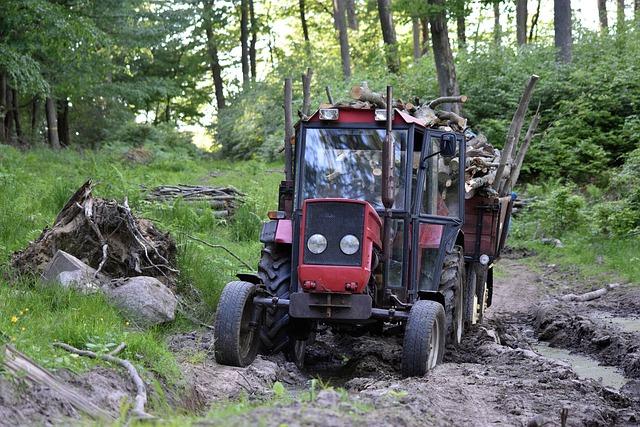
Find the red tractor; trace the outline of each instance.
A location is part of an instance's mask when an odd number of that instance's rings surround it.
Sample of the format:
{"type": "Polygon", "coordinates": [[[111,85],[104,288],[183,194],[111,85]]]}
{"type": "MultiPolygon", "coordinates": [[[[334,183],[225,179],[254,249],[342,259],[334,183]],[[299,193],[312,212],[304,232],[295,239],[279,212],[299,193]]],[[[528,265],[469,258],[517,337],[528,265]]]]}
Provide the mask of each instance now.
{"type": "MultiPolygon", "coordinates": [[[[215,357],[219,363],[235,366],[249,366],[259,352],[268,353],[283,351],[299,365],[303,364],[305,348],[319,324],[329,325],[335,333],[362,334],[386,329],[403,331],[402,373],[406,376],[421,376],[442,361],[447,342],[460,343],[465,326],[480,320],[485,307],[491,304],[492,266],[504,242],[511,205],[511,198],[493,199],[473,198],[464,206],[465,138],[463,134],[424,127],[424,122],[403,111],[390,108],[381,109],[325,108],[297,123],[294,144],[285,148],[296,152],[280,187],[278,211],[270,213],[260,235],[264,246],[257,274],[238,274],[239,280],[227,284],[220,298],[215,325],[215,357]]],[[[386,99],[392,99],[389,87],[386,99]]]]}

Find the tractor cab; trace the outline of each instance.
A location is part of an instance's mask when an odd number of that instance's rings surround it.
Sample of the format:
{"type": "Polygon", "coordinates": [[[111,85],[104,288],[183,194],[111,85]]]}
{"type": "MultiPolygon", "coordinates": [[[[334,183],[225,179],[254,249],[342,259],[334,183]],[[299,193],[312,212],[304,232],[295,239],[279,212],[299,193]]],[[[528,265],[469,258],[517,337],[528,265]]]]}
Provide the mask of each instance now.
{"type": "Polygon", "coordinates": [[[257,275],[237,275],[242,280],[229,283],[221,295],[216,322],[216,358],[219,363],[241,366],[251,363],[260,349],[266,352],[284,351],[296,363],[303,363],[305,345],[314,335],[317,325],[327,324],[337,332],[358,334],[382,330],[388,325],[402,325],[405,341],[402,370],[406,376],[421,375],[441,361],[447,338],[460,341],[463,324],[464,255],[461,248],[464,241],[461,231],[464,209],[464,136],[446,129],[429,128],[424,121],[398,109],[378,109],[337,108],[324,108],[298,122],[290,144],[292,163],[280,188],[278,211],[270,212],[261,234],[264,245],[257,275]]]}

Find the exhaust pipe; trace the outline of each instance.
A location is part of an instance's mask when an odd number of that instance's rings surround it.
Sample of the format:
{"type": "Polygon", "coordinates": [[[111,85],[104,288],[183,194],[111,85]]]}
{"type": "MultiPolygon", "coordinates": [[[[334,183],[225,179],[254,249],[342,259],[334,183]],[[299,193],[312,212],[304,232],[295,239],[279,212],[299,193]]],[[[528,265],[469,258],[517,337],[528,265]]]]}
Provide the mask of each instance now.
{"type": "Polygon", "coordinates": [[[391,210],[394,204],[395,194],[395,186],[394,173],[395,157],[394,142],[392,130],[393,108],[392,87],[387,85],[386,102],[386,131],[382,154],[382,201],[385,209],[384,214],[384,223],[382,240],[383,246],[384,277],[383,294],[384,299],[388,298],[387,291],[388,276],[390,268],[392,245],[392,237],[391,210]]]}

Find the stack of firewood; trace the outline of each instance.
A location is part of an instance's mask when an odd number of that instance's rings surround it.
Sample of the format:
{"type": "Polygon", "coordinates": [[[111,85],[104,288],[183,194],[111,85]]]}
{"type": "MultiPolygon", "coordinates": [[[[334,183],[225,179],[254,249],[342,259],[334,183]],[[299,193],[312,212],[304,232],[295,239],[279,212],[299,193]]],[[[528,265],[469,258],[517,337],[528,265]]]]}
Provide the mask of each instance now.
{"type": "MultiPolygon", "coordinates": [[[[423,122],[424,126],[440,130],[465,133],[466,145],[465,184],[465,198],[470,199],[476,194],[486,197],[496,197],[508,195],[517,182],[523,161],[540,119],[539,111],[536,111],[522,144],[517,146],[532,92],[538,77],[533,75],[529,80],[514,116],[507,135],[507,140],[502,151],[493,147],[484,135],[471,132],[467,126],[467,120],[455,112],[436,110],[437,106],[444,104],[461,104],[467,101],[467,96],[444,96],[422,104],[417,98],[412,102],[405,102],[401,100],[393,100],[394,108],[408,113],[423,122]]],[[[355,86],[349,92],[352,100],[339,102],[332,106],[362,109],[386,108],[387,104],[385,96],[370,90],[364,81],[361,85],[355,86]]],[[[324,108],[332,105],[320,105],[324,108]]]]}
{"type": "Polygon", "coordinates": [[[245,194],[230,186],[224,187],[214,187],[187,185],[178,184],[180,185],[167,185],[154,188],[147,194],[147,200],[163,202],[178,199],[184,200],[186,202],[206,202],[211,206],[214,216],[222,218],[231,216],[242,202],[245,194]]]}

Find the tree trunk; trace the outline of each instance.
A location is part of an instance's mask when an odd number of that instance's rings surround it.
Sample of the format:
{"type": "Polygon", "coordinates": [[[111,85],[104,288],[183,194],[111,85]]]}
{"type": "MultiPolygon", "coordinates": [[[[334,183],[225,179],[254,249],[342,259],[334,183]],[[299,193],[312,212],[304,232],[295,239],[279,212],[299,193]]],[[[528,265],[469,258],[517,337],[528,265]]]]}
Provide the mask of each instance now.
{"type": "Polygon", "coordinates": [[[7,141],[6,134],[5,119],[7,112],[6,100],[7,92],[6,76],[4,73],[0,73],[0,143],[6,143],[7,141]]]}
{"type": "Polygon", "coordinates": [[[381,26],[384,44],[385,44],[387,66],[390,72],[397,73],[400,68],[400,62],[397,42],[391,7],[391,0],[377,0],[378,10],[381,26]]]}
{"type": "Polygon", "coordinates": [[[420,21],[418,17],[412,17],[412,25],[413,47],[413,55],[414,61],[418,61],[422,55],[422,48],[420,40],[421,32],[420,26],[420,21]]]}
{"type": "Polygon", "coordinates": [[[249,0],[250,29],[251,37],[249,48],[250,65],[251,75],[252,80],[255,81],[257,77],[256,74],[256,65],[257,59],[256,60],[257,53],[256,55],[257,32],[258,30],[256,17],[255,15],[254,0],[249,0]]]}
{"type": "Polygon", "coordinates": [[[617,0],[617,5],[616,14],[617,18],[616,23],[616,27],[618,34],[622,33],[624,31],[625,27],[625,1],[623,0],[617,0]]]}
{"type": "Polygon", "coordinates": [[[66,97],[63,99],[58,101],[58,106],[59,110],[58,117],[58,134],[61,146],[69,146],[71,142],[70,139],[69,116],[69,105],[66,97]]]}
{"type": "Polygon", "coordinates": [[[13,135],[14,113],[14,109],[13,107],[14,103],[13,96],[13,91],[7,83],[5,93],[6,91],[5,106],[6,110],[6,114],[4,119],[5,135],[5,139],[8,143],[15,144],[15,141],[13,135]]]}
{"type": "Polygon", "coordinates": [[[333,0],[334,12],[334,20],[335,26],[338,31],[343,75],[346,80],[350,79],[351,75],[350,64],[349,43],[346,23],[345,18],[345,4],[346,0],[333,0]]]}
{"type": "Polygon", "coordinates": [[[535,36],[536,40],[537,38],[537,25],[539,20],[540,14],[541,0],[538,0],[537,4],[536,11],[532,18],[532,21],[529,33],[529,43],[533,42],[535,36]]]}
{"type": "Polygon", "coordinates": [[[299,8],[301,24],[303,35],[304,40],[307,45],[310,43],[309,36],[308,26],[306,16],[306,0],[299,0],[299,8]]]}
{"type": "Polygon", "coordinates": [[[51,97],[47,97],[45,105],[46,107],[46,117],[47,123],[48,139],[50,144],[52,148],[57,149],[61,148],[59,139],[57,118],[55,104],[51,97]]]}
{"type": "Polygon", "coordinates": [[[213,10],[213,0],[204,1],[204,9],[203,18],[205,30],[207,38],[207,49],[209,56],[209,62],[215,89],[216,104],[218,111],[224,108],[226,103],[223,90],[224,84],[222,77],[222,68],[219,61],[218,52],[217,41],[214,34],[211,17],[213,10]]]}
{"type": "Polygon", "coordinates": [[[358,30],[358,22],[357,17],[355,0],[347,0],[346,5],[347,23],[349,28],[354,30],[358,30]]]}
{"type": "Polygon", "coordinates": [[[241,58],[242,77],[243,87],[247,87],[250,81],[249,49],[249,34],[248,27],[249,7],[248,0],[241,0],[240,13],[240,24],[241,58]]]}
{"type": "Polygon", "coordinates": [[[570,63],[572,59],[572,33],[571,22],[572,18],[571,11],[571,0],[554,0],[554,22],[555,46],[558,52],[558,61],[562,63],[570,63]]]}
{"type": "Polygon", "coordinates": [[[500,0],[495,0],[493,4],[494,16],[494,42],[497,46],[501,44],[502,30],[500,22],[500,0]]]}
{"type": "Polygon", "coordinates": [[[165,122],[168,123],[171,121],[171,98],[167,96],[166,101],[165,111],[164,114],[165,118],[165,122]]]}
{"type": "Polygon", "coordinates": [[[466,47],[466,27],[464,10],[458,10],[456,18],[457,27],[458,49],[463,51],[466,47]]]}
{"type": "Polygon", "coordinates": [[[608,32],[608,20],[606,4],[606,0],[598,0],[598,14],[599,18],[600,28],[602,32],[608,32]]]}
{"type": "Polygon", "coordinates": [[[30,115],[30,141],[32,145],[35,140],[36,133],[37,129],[38,117],[38,107],[39,103],[37,97],[34,97],[31,102],[30,115]]]}
{"type": "MultiPolygon", "coordinates": [[[[449,41],[447,26],[446,15],[443,5],[443,0],[428,0],[429,4],[440,7],[439,12],[430,14],[430,22],[433,50],[436,67],[440,96],[454,96],[460,94],[453,57],[449,41]]],[[[452,111],[457,114],[461,111],[458,103],[452,104],[444,104],[443,109],[447,111],[452,111]]]]}
{"type": "Polygon", "coordinates": [[[428,54],[429,50],[430,40],[430,32],[428,18],[424,17],[420,19],[421,23],[422,39],[422,54],[423,56],[427,54],[428,54]]]}
{"type": "Polygon", "coordinates": [[[11,89],[12,95],[12,102],[13,118],[14,120],[17,143],[23,143],[23,137],[19,113],[19,108],[18,95],[16,89],[11,89]]]}
{"type": "Polygon", "coordinates": [[[634,0],[634,18],[636,22],[636,25],[640,27],[640,0],[634,0]]]}
{"type": "Polygon", "coordinates": [[[527,21],[528,17],[527,4],[527,0],[517,0],[516,5],[516,28],[517,42],[519,46],[526,44],[527,40],[527,21]]]}

